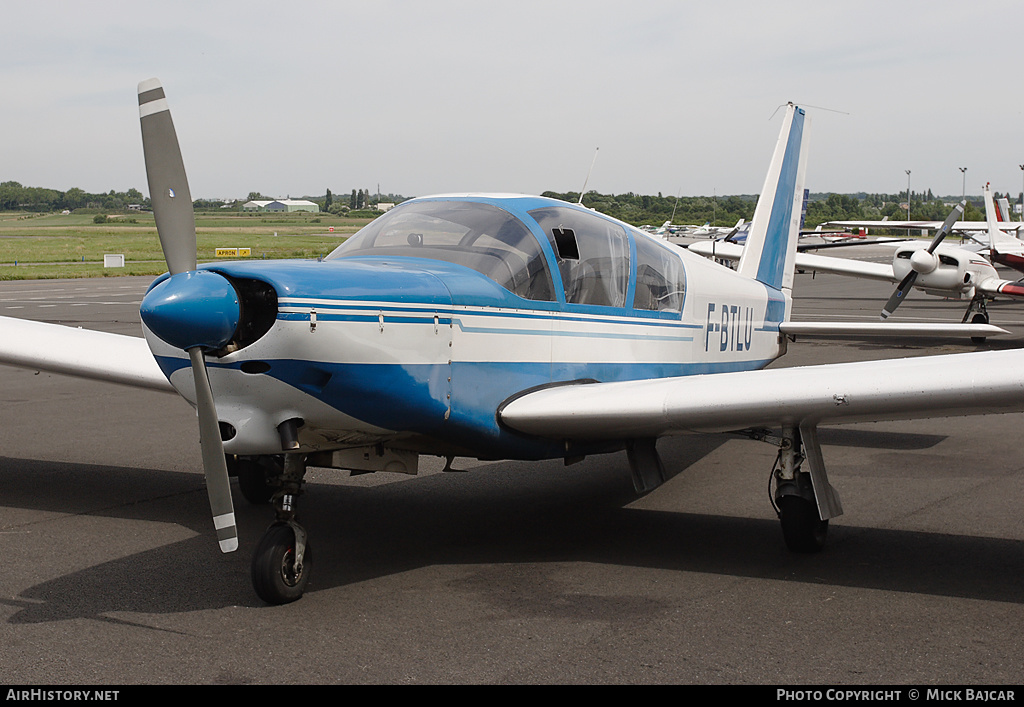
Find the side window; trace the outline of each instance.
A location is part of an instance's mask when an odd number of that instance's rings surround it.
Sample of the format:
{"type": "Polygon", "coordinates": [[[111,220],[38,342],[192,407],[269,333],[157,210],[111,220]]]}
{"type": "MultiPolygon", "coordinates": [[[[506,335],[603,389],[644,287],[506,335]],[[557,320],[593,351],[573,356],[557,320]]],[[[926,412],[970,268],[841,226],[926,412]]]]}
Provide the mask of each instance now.
{"type": "Polygon", "coordinates": [[[624,229],[616,223],[586,212],[564,207],[550,207],[529,212],[547,236],[556,255],[568,303],[624,307],[630,269],[628,240],[624,229]]]}
{"type": "Polygon", "coordinates": [[[685,287],[685,278],[680,258],[642,235],[635,235],[637,258],[637,279],[633,305],[634,309],[681,312],[685,287]]]}

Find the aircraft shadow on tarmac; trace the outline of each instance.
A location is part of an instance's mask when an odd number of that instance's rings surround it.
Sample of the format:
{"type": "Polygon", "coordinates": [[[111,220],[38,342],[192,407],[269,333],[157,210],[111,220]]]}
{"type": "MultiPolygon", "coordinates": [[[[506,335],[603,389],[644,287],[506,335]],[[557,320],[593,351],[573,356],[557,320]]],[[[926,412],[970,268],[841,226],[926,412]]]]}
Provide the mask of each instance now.
{"type": "MultiPolygon", "coordinates": [[[[372,486],[318,484],[303,499],[303,520],[317,531],[311,593],[434,565],[485,565],[582,563],[747,577],[1019,603],[1024,603],[1024,587],[1016,580],[1024,560],[1024,541],[834,524],[824,553],[798,556],[785,550],[775,518],[752,518],[627,508],[635,498],[623,455],[607,455],[571,468],[555,462],[484,465],[464,474],[440,473],[372,486]]],[[[250,546],[269,522],[269,509],[239,504],[242,550],[228,555],[217,553],[211,537],[202,478],[197,474],[0,458],[0,478],[6,506],[177,524],[193,530],[197,536],[98,564],[35,585],[0,603],[17,609],[8,624],[37,623],[87,617],[108,621],[118,612],[173,613],[237,605],[260,606],[248,583],[250,546]],[[88,502],[77,491],[89,488],[88,502]]],[[[829,429],[821,435],[827,444],[913,449],[934,446],[943,436],[829,429]]],[[[682,470],[717,449],[728,436],[694,436],[671,446],[666,465],[682,470]]],[[[571,593],[571,601],[587,601],[577,589],[546,584],[535,591],[571,593]]],[[[634,598],[659,603],[654,588],[651,596],[634,598]]],[[[544,581],[539,570],[532,581],[544,581]]]]}

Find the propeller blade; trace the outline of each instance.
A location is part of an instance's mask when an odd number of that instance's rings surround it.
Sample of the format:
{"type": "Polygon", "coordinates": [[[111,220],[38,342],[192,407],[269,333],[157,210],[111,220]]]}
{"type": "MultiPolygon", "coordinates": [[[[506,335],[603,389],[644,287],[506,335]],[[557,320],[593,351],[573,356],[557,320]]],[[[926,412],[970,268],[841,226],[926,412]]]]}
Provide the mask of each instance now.
{"type": "Polygon", "coordinates": [[[158,79],[150,79],[139,83],[138,96],[144,154],[151,200],[161,245],[169,270],[172,275],[197,269],[195,223],[192,202],[179,145],[162,85],[158,79]]]}
{"type": "Polygon", "coordinates": [[[232,552],[238,548],[237,533],[228,473],[214,400],[201,348],[195,347],[188,350],[194,375],[202,457],[209,499],[218,541],[222,552],[232,552]]]}
{"type": "Polygon", "coordinates": [[[883,321],[891,315],[902,302],[906,295],[910,290],[917,277],[918,273],[912,270],[899,284],[895,291],[884,306],[880,316],[883,321]]]}
{"type": "MultiPolygon", "coordinates": [[[[197,266],[195,222],[191,197],[180,149],[162,85],[156,78],[139,83],[138,94],[142,137],[149,188],[156,224],[167,266],[172,276],[182,275],[185,282],[202,277],[205,284],[211,279],[196,271],[197,266]]],[[[226,553],[238,549],[238,540],[229,479],[214,399],[205,364],[202,342],[190,336],[182,341],[189,355],[194,379],[203,465],[214,524],[221,551],[226,553]]],[[[171,324],[158,327],[178,334],[164,336],[176,340],[194,328],[207,329],[205,320],[219,321],[224,318],[215,306],[212,317],[203,314],[205,310],[192,300],[205,301],[209,288],[184,287],[184,294],[201,295],[156,308],[156,314],[170,308],[171,324]]],[[[213,326],[213,338],[219,341],[224,338],[222,329],[232,329],[238,322],[230,318],[237,313],[237,300],[224,311],[229,312],[227,324],[213,326]]],[[[172,277],[170,281],[181,283],[182,279],[172,277]]],[[[230,300],[231,296],[214,299],[230,300]]],[[[214,281],[215,290],[221,284],[214,281]]],[[[198,338],[206,342],[205,334],[198,338]]],[[[170,294],[182,294],[176,290],[170,294]]]]}
{"type": "Polygon", "coordinates": [[[967,201],[963,201],[954,207],[953,211],[949,214],[930,244],[927,251],[932,254],[944,238],[950,231],[957,220],[959,220],[963,213],[967,201]]]}

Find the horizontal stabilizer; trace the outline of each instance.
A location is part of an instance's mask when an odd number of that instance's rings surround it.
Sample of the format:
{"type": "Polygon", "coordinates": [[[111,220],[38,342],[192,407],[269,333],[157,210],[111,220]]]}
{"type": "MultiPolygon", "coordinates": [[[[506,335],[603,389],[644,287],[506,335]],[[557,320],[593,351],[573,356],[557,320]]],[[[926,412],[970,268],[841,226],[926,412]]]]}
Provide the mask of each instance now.
{"type": "Polygon", "coordinates": [[[780,332],[789,335],[828,338],[847,338],[889,337],[908,338],[951,337],[988,337],[1010,334],[1007,330],[988,324],[929,323],[859,322],[798,322],[788,321],[780,324],[780,332]]]}

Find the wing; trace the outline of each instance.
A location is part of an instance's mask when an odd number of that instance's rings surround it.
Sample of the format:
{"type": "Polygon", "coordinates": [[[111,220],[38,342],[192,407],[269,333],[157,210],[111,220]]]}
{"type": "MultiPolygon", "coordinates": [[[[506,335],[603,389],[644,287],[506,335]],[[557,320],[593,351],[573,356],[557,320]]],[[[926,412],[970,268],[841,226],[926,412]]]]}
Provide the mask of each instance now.
{"type": "Polygon", "coordinates": [[[0,316],[0,363],[20,367],[40,370],[170,392],[174,390],[158,366],[145,340],[141,338],[0,316]]]}
{"type": "Polygon", "coordinates": [[[625,382],[572,384],[525,393],[506,402],[499,410],[499,420],[508,427],[527,434],[556,439],[642,439],[693,432],[723,432],[751,427],[890,420],[1013,412],[1024,411],[1024,352],[1010,350],[741,372],[625,382]]]}
{"type": "MultiPolygon", "coordinates": [[[[891,264],[877,263],[803,253],[796,253],[795,265],[798,270],[825,272],[889,282],[898,282],[899,278],[895,278],[891,264]]],[[[743,246],[736,244],[717,242],[692,243],[688,249],[706,257],[734,261],[738,261],[743,252],[743,246]]]]}
{"type": "Polygon", "coordinates": [[[1003,295],[1014,298],[1024,298],[1024,282],[999,279],[993,278],[989,278],[976,285],[977,289],[984,294],[990,296],[1003,295]]]}
{"type": "MultiPolygon", "coordinates": [[[[942,222],[938,221],[830,221],[823,223],[826,227],[849,228],[878,228],[920,230],[936,230],[942,226],[942,222]]],[[[956,221],[951,228],[952,232],[972,232],[988,230],[988,223],[984,221],[956,221]]],[[[1018,231],[1024,224],[1017,222],[1000,222],[998,228],[1003,231],[1018,231]]]]}

